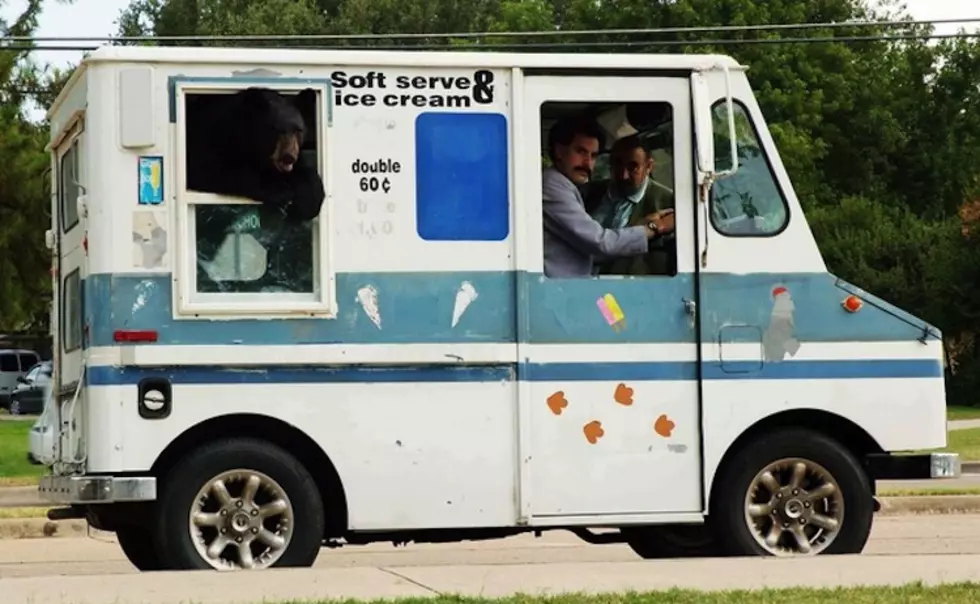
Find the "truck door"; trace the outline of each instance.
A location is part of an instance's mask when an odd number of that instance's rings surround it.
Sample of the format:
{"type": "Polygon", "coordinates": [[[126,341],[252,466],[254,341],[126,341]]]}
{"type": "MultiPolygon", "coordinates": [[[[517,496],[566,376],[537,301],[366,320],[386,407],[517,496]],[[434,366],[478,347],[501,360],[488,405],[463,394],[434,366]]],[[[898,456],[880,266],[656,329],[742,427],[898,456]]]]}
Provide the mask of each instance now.
{"type": "Polygon", "coordinates": [[[517,263],[523,269],[518,298],[522,376],[520,398],[521,518],[533,524],[560,523],[568,517],[641,517],[661,513],[697,513],[702,507],[700,415],[697,363],[694,163],[691,138],[692,110],[689,78],[634,72],[587,75],[529,72],[515,92],[523,102],[516,116],[520,142],[515,151],[519,211],[515,216],[526,245],[519,246],[517,263]],[[545,221],[542,216],[542,171],[549,165],[548,132],[557,119],[589,115],[605,132],[607,147],[617,139],[634,133],[643,144],[637,149],[621,143],[621,153],[611,155],[601,149],[591,179],[581,186],[586,207],[597,219],[616,213],[603,210],[604,191],[610,177],[645,175],[632,181],[639,189],[624,185],[611,195],[636,201],[622,216],[630,224],[642,224],[644,212],[652,206],[675,208],[676,235],[655,242],[649,252],[599,265],[599,275],[551,276],[544,274],[545,221]]]}
{"type": "Polygon", "coordinates": [[[53,400],[58,404],[59,412],[58,416],[63,438],[59,441],[60,461],[66,462],[81,457],[81,415],[78,404],[71,405],[83,371],[83,295],[87,250],[87,221],[79,207],[78,198],[84,194],[82,124],[79,120],[55,146],[57,207],[56,260],[54,303],[57,307],[53,356],[56,361],[52,385],[54,393],[53,400]]]}

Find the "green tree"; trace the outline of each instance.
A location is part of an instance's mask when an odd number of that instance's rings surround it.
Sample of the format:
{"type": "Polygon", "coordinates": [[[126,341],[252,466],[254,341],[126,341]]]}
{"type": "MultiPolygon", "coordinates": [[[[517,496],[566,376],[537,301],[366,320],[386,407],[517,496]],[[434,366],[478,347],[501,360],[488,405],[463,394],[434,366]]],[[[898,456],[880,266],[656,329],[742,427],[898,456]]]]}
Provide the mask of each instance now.
{"type": "MultiPolygon", "coordinates": [[[[42,333],[47,329],[51,257],[44,244],[44,234],[50,225],[50,202],[47,170],[50,163],[44,147],[47,138],[46,124],[34,124],[27,118],[26,109],[31,101],[45,102],[52,98],[53,89],[60,86],[61,75],[56,72],[52,75],[46,68],[29,60],[29,44],[22,50],[0,52],[0,158],[0,245],[0,331],[38,331],[42,333]]],[[[43,3],[39,0],[29,0],[23,12],[11,23],[0,20],[0,36],[30,36],[36,30],[43,3]]]]}

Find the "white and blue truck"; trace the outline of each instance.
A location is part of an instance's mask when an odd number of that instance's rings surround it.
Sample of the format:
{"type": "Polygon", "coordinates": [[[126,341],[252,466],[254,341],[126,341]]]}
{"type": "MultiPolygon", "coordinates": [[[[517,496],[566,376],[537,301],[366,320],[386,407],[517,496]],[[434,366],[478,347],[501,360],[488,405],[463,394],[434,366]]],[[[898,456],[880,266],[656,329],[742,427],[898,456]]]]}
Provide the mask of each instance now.
{"type": "MultiPolygon", "coordinates": [[[[829,273],[742,66],[729,57],[710,55],[537,54],[104,46],[86,57],[50,107],[55,370],[52,420],[57,434],[39,490],[54,518],[86,518],[93,527],[114,532],[129,559],[140,569],[247,569],[311,565],[323,546],[488,539],[551,529],[570,530],[589,542],[625,541],[642,557],[717,551],[743,555],[800,556],[861,552],[878,508],[875,480],[958,477],[958,455],[938,452],[947,442],[943,338],[938,328],[829,273]],[[657,164],[650,177],[674,208],[674,233],[664,240],[670,271],[551,278],[543,272],[542,170],[548,165],[548,132],[558,119],[589,115],[613,139],[625,135],[641,138],[657,164]],[[304,153],[319,170],[326,197],[316,219],[292,223],[260,201],[189,190],[185,168],[196,161],[185,144],[194,98],[229,94],[248,87],[263,87],[287,96],[312,88],[304,153]]],[[[610,171],[607,144],[595,156],[594,182],[604,182],[610,171]]]]}

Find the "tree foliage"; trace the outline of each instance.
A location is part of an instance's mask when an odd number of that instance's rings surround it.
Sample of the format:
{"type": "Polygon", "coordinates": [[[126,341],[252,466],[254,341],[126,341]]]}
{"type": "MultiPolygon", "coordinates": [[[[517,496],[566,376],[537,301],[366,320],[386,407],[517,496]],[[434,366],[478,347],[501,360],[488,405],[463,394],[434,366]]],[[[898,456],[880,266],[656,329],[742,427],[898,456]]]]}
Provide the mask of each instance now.
{"type": "MultiPolygon", "coordinates": [[[[387,39],[329,44],[432,46],[484,49],[491,43],[517,45],[529,52],[723,52],[750,66],[748,74],[828,264],[833,271],[943,328],[955,370],[950,391],[958,397],[980,382],[980,357],[974,336],[980,312],[980,104],[980,43],[965,39],[930,41],[913,37],[931,34],[930,27],[908,24],[898,28],[841,27],[802,31],[771,29],[757,31],[638,35],[612,34],[562,37],[563,46],[555,46],[555,37],[500,36],[484,38],[387,39]],[[902,40],[790,42],[786,38],[866,37],[885,34],[911,36],[902,40]]],[[[838,22],[909,19],[898,0],[766,0],[403,0],[133,0],[119,18],[119,34],[141,36],[330,34],[367,34],[564,31],[838,22]]],[[[44,254],[33,251],[37,261],[0,261],[0,282],[8,288],[14,269],[29,283],[44,254]]],[[[29,153],[4,169],[0,184],[25,182],[41,162],[29,153]]],[[[3,145],[28,145],[33,131],[3,114],[3,145]],[[7,137],[6,128],[24,128],[18,136],[7,137]]],[[[44,220],[31,215],[32,230],[22,236],[36,244],[44,220]]],[[[0,249],[10,250],[10,227],[0,224],[0,249]]],[[[30,306],[26,289],[5,305],[30,306]]],[[[309,41],[275,41],[265,45],[312,45],[309,41]]],[[[33,28],[33,16],[23,26],[33,28]]]]}
{"type": "MultiPolygon", "coordinates": [[[[53,87],[58,86],[62,74],[51,72],[29,60],[27,51],[2,50],[0,46],[0,158],[4,158],[0,165],[0,332],[39,329],[47,326],[50,291],[50,254],[44,246],[44,233],[50,223],[50,202],[46,175],[50,159],[44,151],[47,134],[44,124],[31,123],[25,110],[31,100],[52,98],[53,87]]],[[[42,7],[42,0],[29,0],[23,12],[11,23],[0,20],[0,36],[30,36],[35,32],[42,7]]],[[[0,0],[0,8],[6,3],[0,0]]]]}

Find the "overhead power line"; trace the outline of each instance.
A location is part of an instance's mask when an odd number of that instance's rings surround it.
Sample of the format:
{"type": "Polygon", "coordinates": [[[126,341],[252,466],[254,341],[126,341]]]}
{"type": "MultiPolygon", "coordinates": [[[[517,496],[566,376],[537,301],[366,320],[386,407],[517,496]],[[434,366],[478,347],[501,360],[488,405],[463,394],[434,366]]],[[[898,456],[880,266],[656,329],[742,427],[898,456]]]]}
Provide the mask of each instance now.
{"type": "MultiPolygon", "coordinates": [[[[697,46],[712,46],[735,45],[740,46],[763,45],[831,43],[870,42],[945,39],[980,39],[980,32],[972,33],[940,34],[904,34],[869,36],[831,36],[775,38],[727,38],[692,40],[643,40],[584,42],[564,42],[546,43],[524,42],[505,43],[499,42],[469,44],[460,46],[440,44],[380,45],[299,45],[291,44],[285,48],[313,50],[402,50],[406,51],[443,50],[465,51],[471,50],[512,49],[522,50],[526,49],[549,50],[595,48],[616,48],[697,46]]],[[[10,45],[0,46],[0,50],[27,52],[32,51],[91,51],[99,49],[99,45],[85,46],[10,45]]]]}
{"type": "Polygon", "coordinates": [[[247,41],[320,41],[414,39],[465,39],[495,37],[537,37],[635,35],[744,32],[877,27],[891,28],[932,25],[980,23],[980,17],[947,19],[875,21],[852,21],[808,23],[736,25],[718,26],[575,30],[548,30],[526,31],[431,33],[351,34],[309,34],[229,35],[113,36],[87,37],[57,36],[53,37],[5,36],[0,41],[30,45],[38,43],[65,42],[150,42],[171,41],[194,42],[247,41]]]}

